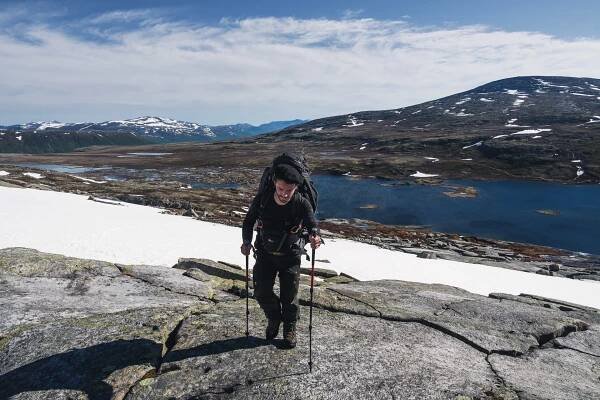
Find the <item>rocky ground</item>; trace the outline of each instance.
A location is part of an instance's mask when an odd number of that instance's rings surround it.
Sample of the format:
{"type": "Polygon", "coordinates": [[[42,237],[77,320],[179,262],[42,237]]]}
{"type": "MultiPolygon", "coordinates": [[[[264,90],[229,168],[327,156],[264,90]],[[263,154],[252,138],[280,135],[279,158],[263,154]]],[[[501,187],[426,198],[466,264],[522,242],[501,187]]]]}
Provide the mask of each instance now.
{"type": "Polygon", "coordinates": [[[314,290],[313,370],[308,370],[308,308],[309,290],[304,277],[301,289],[301,316],[298,348],[284,351],[279,340],[269,344],[262,337],[265,321],[253,298],[250,302],[250,337],[245,337],[245,273],[241,268],[208,260],[184,259],[172,268],[115,264],[42,253],[28,248],[0,249],[0,398],[29,399],[298,399],[309,398],[332,399],[360,398],[369,399],[595,399],[600,391],[600,310],[524,295],[493,294],[486,298],[453,287],[394,281],[358,282],[348,277],[327,275],[314,290]]]}
{"type": "MultiPolygon", "coordinates": [[[[34,169],[0,164],[0,169],[10,174],[0,177],[0,184],[68,192],[87,195],[97,199],[109,199],[164,208],[166,212],[185,215],[193,218],[235,226],[240,226],[258,185],[263,170],[259,168],[188,167],[184,168],[140,169],[120,167],[111,167],[110,172],[103,170],[74,175],[66,173],[36,170],[44,178],[38,179],[23,174],[34,169]],[[190,189],[189,182],[203,181],[207,186],[190,189]],[[120,180],[107,181],[103,178],[108,174],[120,180]]],[[[362,220],[342,220],[330,219],[319,222],[324,237],[342,237],[376,245],[383,248],[410,253],[426,258],[439,258],[483,264],[535,273],[567,277],[577,279],[600,280],[600,257],[592,255],[534,245],[435,232],[419,227],[393,226],[362,220]]],[[[462,193],[474,195],[468,188],[456,188],[451,194],[462,193]]],[[[421,180],[417,184],[436,184],[429,180],[421,180]]]]}

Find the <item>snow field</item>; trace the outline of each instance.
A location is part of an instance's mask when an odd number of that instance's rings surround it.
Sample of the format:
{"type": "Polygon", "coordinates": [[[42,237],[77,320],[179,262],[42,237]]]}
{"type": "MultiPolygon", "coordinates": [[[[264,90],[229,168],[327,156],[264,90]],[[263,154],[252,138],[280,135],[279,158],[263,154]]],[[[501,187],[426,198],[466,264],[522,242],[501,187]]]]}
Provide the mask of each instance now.
{"type": "MultiPolygon", "coordinates": [[[[145,264],[170,267],[181,257],[205,258],[243,265],[244,260],[239,250],[241,242],[241,229],[197,220],[186,217],[162,214],[160,209],[125,203],[118,205],[89,201],[86,196],[30,189],[0,187],[0,218],[4,229],[0,230],[0,248],[13,247],[27,247],[46,252],[62,254],[69,256],[129,264],[145,264]]],[[[478,294],[487,295],[492,292],[502,292],[512,294],[528,293],[600,308],[600,283],[546,276],[501,268],[437,259],[422,259],[410,254],[383,249],[370,245],[343,239],[329,239],[317,251],[317,259],[330,262],[317,262],[316,266],[343,272],[362,280],[391,279],[456,286],[478,294]]]]}

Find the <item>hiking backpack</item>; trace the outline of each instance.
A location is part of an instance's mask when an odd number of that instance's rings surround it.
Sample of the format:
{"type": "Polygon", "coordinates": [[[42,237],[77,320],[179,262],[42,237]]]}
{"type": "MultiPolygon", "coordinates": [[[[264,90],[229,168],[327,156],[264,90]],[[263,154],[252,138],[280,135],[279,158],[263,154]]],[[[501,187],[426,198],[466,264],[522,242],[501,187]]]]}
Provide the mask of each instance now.
{"type": "Polygon", "coordinates": [[[314,212],[316,213],[318,204],[318,193],[310,177],[310,171],[305,158],[302,154],[284,153],[274,159],[271,166],[266,167],[262,175],[258,190],[258,193],[262,196],[260,205],[261,210],[265,208],[267,197],[264,195],[274,189],[274,184],[273,180],[274,174],[273,172],[275,167],[280,164],[286,164],[295,168],[303,177],[303,182],[298,185],[297,191],[310,202],[314,212]]]}

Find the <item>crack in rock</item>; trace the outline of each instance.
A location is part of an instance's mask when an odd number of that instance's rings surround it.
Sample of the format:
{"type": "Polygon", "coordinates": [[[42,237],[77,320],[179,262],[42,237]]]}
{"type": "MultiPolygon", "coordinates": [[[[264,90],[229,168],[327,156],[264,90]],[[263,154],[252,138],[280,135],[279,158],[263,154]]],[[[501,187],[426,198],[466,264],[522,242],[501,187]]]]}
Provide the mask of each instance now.
{"type": "Polygon", "coordinates": [[[131,385],[123,398],[126,399],[133,389],[140,384],[143,380],[156,377],[163,372],[161,368],[165,358],[170,352],[177,343],[178,334],[184,322],[189,318],[191,314],[179,320],[179,321],[173,330],[168,334],[166,339],[162,344],[163,349],[162,354],[157,361],[156,366],[147,372],[139,379],[131,385]]]}
{"type": "Polygon", "coordinates": [[[380,311],[374,306],[365,301],[354,298],[351,296],[331,288],[325,288],[337,294],[348,298],[361,304],[365,305],[370,308],[372,309],[379,314],[379,318],[383,319],[383,315],[381,311],[380,311]]]}
{"type": "Polygon", "coordinates": [[[569,346],[560,345],[554,342],[555,348],[560,349],[567,349],[575,351],[580,353],[583,354],[595,357],[600,358],[600,355],[595,354],[586,352],[582,350],[577,349],[569,346]]]}
{"type": "Polygon", "coordinates": [[[589,326],[585,322],[581,321],[581,324],[569,325],[565,325],[556,331],[541,335],[535,339],[538,341],[538,348],[549,342],[557,338],[564,337],[568,336],[571,333],[579,331],[584,331],[588,330],[589,326]]]}
{"type": "Polygon", "coordinates": [[[442,311],[438,313],[437,311],[433,313],[435,316],[439,316],[444,315],[446,311],[450,310],[454,312],[462,317],[465,317],[462,313],[457,310],[453,308],[453,305],[458,304],[460,304],[472,301],[471,299],[465,299],[467,300],[463,300],[455,302],[447,303],[443,304],[442,309],[442,311]]]}
{"type": "Polygon", "coordinates": [[[200,300],[209,301],[216,303],[216,300],[214,299],[188,293],[180,292],[173,289],[156,283],[138,276],[133,275],[127,271],[124,267],[117,264],[113,264],[118,268],[122,275],[141,281],[148,284],[152,286],[161,288],[172,293],[186,296],[193,297],[200,300]]]}
{"type": "MultiPolygon", "coordinates": [[[[374,306],[364,301],[355,298],[347,294],[342,293],[330,288],[326,289],[346,297],[352,300],[365,305],[373,309],[379,314],[379,318],[386,320],[397,322],[416,323],[423,325],[436,330],[442,333],[450,336],[468,345],[476,350],[485,354],[490,354],[489,351],[476,343],[458,333],[428,320],[419,318],[403,318],[386,316],[374,306]]],[[[350,311],[341,311],[349,314],[362,315],[358,313],[350,311]]],[[[327,309],[316,304],[312,304],[317,308],[327,309]]],[[[370,315],[364,315],[362,316],[374,317],[370,315]]]]}
{"type": "MultiPolygon", "coordinates": [[[[493,366],[489,359],[489,358],[491,354],[490,354],[485,357],[485,359],[494,375],[499,383],[502,389],[506,390],[507,391],[511,394],[515,396],[517,400],[520,400],[520,397],[517,391],[509,386],[505,380],[500,374],[493,366]]],[[[494,398],[496,397],[495,395],[494,398]]]]}

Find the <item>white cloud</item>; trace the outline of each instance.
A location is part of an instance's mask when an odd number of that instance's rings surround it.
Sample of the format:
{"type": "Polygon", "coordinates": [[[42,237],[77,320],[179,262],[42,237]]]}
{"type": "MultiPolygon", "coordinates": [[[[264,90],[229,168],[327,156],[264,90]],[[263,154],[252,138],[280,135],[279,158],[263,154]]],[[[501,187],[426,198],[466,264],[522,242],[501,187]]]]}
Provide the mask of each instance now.
{"type": "Polygon", "coordinates": [[[26,43],[8,35],[0,34],[0,94],[0,124],[41,119],[55,119],[63,121],[98,120],[154,114],[206,123],[255,122],[296,117],[312,118],[370,109],[386,109],[409,105],[462,91],[493,80],[518,75],[562,75],[598,77],[600,61],[600,39],[563,40],[536,32],[508,32],[477,26],[423,29],[404,21],[383,21],[371,19],[351,19],[345,20],[280,18],[224,19],[220,24],[209,26],[160,21],[151,13],[121,11],[96,17],[100,22],[142,20],[139,26],[120,31],[113,26],[105,30],[91,23],[94,35],[109,38],[108,43],[101,44],[78,38],[60,29],[38,24],[29,26],[26,34],[39,40],[41,45],[26,43]]]}
{"type": "Polygon", "coordinates": [[[90,23],[101,24],[113,22],[129,22],[133,21],[146,20],[153,16],[154,12],[149,9],[143,9],[141,10],[117,10],[109,12],[104,13],[90,19],[89,21],[90,23]]]}
{"type": "Polygon", "coordinates": [[[347,9],[343,11],[342,15],[344,19],[353,19],[358,17],[365,12],[364,11],[363,9],[347,9]]]}

